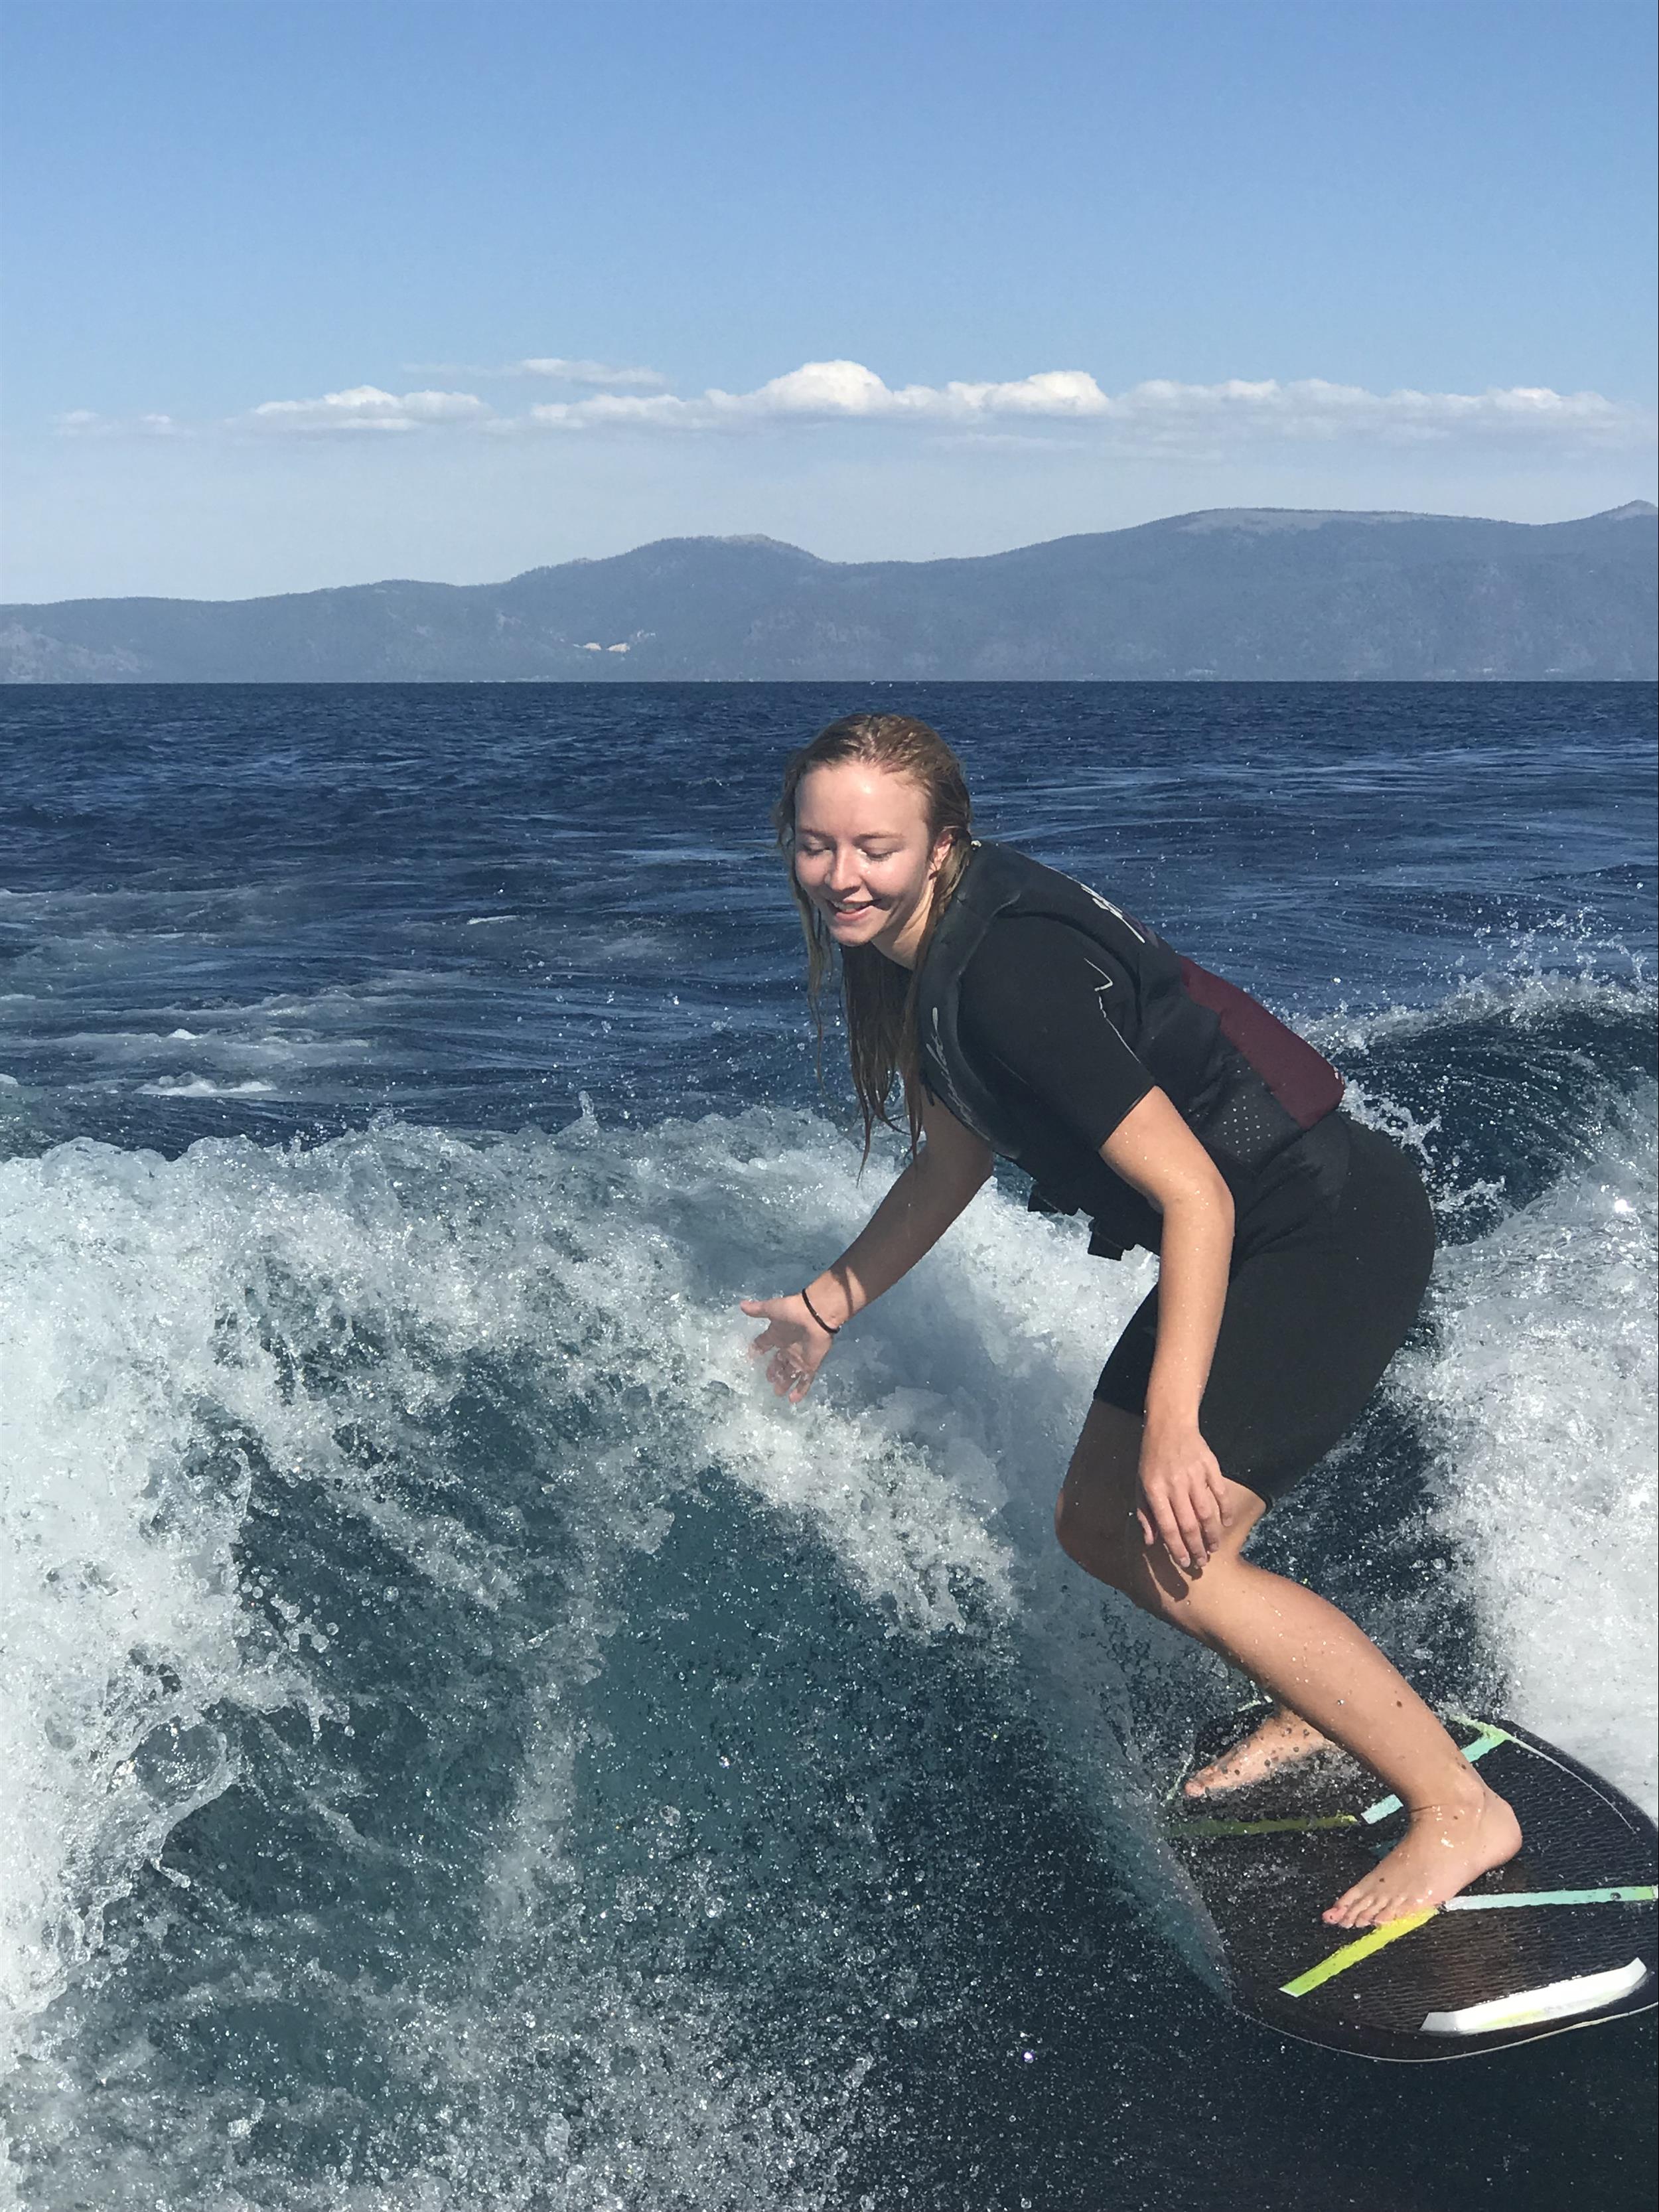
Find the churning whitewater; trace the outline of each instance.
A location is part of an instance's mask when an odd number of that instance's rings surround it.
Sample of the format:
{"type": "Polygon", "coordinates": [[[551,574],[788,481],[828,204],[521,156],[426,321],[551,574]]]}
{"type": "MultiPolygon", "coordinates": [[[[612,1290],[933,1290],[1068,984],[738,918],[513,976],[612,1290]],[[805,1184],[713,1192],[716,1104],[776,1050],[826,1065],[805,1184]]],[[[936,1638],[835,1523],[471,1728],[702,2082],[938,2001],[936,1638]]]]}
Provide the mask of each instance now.
{"type": "MultiPolygon", "coordinates": [[[[820,2212],[1223,2204],[1203,2130],[1230,2129],[1278,2205],[1340,2205],[1350,2154],[1297,2141],[1324,2075],[1233,2019],[1216,1989],[1202,1917],[1156,1842],[1158,1805],[1200,1722],[1241,1694],[1224,1667],[1113,1603],[1053,1543],[1053,1496],[1104,1350],[1152,1280],[1152,1261],[1091,1261],[1075,1224],[1030,1214],[1013,1184],[985,1191],[934,1255],[844,1338],[804,1407],[781,1407],[750,1367],[738,1297],[788,1285],[848,1241],[899,1160],[890,1145],[863,1172],[842,1112],[815,1097],[781,900],[755,828],[777,752],[839,700],[785,696],[678,732],[718,788],[629,800],[637,866],[602,835],[604,793],[553,778],[525,700],[458,699],[422,726],[435,781],[459,726],[483,760],[476,814],[357,824],[387,866],[362,886],[303,830],[268,884],[250,883],[231,828],[289,701],[205,702],[125,827],[148,878],[97,917],[57,848],[9,888],[7,1086],[0,1094],[0,2202],[186,2212],[820,2212]],[[199,854],[155,859],[145,809],[218,766],[199,854]],[[541,902],[528,829],[498,867],[485,836],[491,775],[542,794],[541,902]],[[1151,2109],[1173,2079],[1197,2116],[1184,2148],[1151,2109]]],[[[1050,699],[1042,738],[1102,795],[1138,903],[1170,933],[1192,889],[1200,954],[1228,950],[1219,873],[1271,976],[1310,971],[1303,1022],[1350,1077],[1350,1108],[1421,1151],[1443,1234],[1428,1312],[1361,1426],[1263,1528],[1260,1557],[1328,1590],[1433,1695],[1511,1714],[1654,1805],[1655,1001],[1638,927],[1643,824],[1620,813],[1638,742],[1614,698],[1588,736],[1572,853],[1413,837],[1412,805],[1484,744],[1492,775],[1544,779],[1562,726],[1486,692],[1437,747],[1397,697],[1307,727],[1309,703],[1215,693],[1158,709],[1216,717],[1193,774],[1090,722],[1087,696],[1050,699]],[[1319,822],[1342,871],[1314,936],[1283,896],[1285,855],[1223,815],[1221,782],[1296,742],[1323,763],[1319,822]],[[1453,952],[1435,980],[1425,907],[1453,952]]],[[[1009,834],[1079,867],[1085,833],[1031,787],[992,691],[957,738],[1009,834]]],[[[97,788],[123,734],[70,721],[33,733],[97,788]]],[[[1425,2170],[1457,2176],[1453,2106],[1418,2089],[1425,2170]]],[[[322,789],[343,734],[312,694],[296,740],[322,789]]],[[[615,694],[562,746],[638,744],[615,694]]],[[[406,713],[395,696],[343,705],[371,750],[406,713]]],[[[1359,2125],[1394,2109],[1343,2075],[1359,2125]]]]}

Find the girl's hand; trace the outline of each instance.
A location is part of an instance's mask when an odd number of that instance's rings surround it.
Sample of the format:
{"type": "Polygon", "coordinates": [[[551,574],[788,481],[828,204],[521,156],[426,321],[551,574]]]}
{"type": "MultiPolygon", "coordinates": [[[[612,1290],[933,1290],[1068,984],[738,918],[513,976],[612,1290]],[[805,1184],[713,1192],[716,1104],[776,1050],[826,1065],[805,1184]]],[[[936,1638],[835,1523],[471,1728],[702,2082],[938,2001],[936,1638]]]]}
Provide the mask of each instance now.
{"type": "Polygon", "coordinates": [[[1145,1543],[1150,1547],[1161,1541],[1176,1566],[1189,1575],[1198,1572],[1218,1547],[1232,1516],[1225,1495],[1225,1478],[1194,1421],[1146,1425],[1139,1459],[1138,1519],[1145,1543]]]}
{"type": "Polygon", "coordinates": [[[768,1358],[767,1376],[776,1394],[796,1405],[803,1399],[834,1341],[830,1332],[813,1321],[801,1296],[794,1295],[766,1300],[746,1299],[740,1302],[742,1312],[752,1317],[765,1317],[769,1326],[748,1347],[750,1358],[768,1358]]]}

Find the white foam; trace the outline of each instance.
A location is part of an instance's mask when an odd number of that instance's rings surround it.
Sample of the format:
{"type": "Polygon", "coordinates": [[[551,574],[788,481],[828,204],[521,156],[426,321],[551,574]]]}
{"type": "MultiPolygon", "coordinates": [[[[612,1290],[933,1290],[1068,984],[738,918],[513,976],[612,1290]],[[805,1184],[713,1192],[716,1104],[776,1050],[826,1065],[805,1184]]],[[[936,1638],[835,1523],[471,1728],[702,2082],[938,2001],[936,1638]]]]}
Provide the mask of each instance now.
{"type": "Polygon", "coordinates": [[[1595,1160],[1476,1241],[1443,1251],[1437,1270],[1443,1328],[1439,1347],[1401,1360],[1399,1380],[1433,1413],[1445,1438],[1440,1513],[1471,1557],[1471,1595],[1510,1675],[1513,1715],[1608,1776],[1652,1810],[1656,1802],[1654,1557],[1656,1539],[1655,1160],[1651,1092],[1635,1113],[1607,1130],[1595,1160]]]}
{"type": "MultiPolygon", "coordinates": [[[[696,2181],[711,2207],[802,2204],[781,2177],[823,2112],[796,2106],[791,2085],[734,2076],[721,2005],[683,1983],[643,2009],[599,1950],[543,1982],[514,2033],[490,1978],[510,1972],[509,1942],[560,1881],[574,1781],[570,1696],[604,1666],[619,1561],[661,1540],[683,1481],[718,1463],[769,1510],[808,1528],[895,1634],[957,1638],[1013,1657],[1115,1865],[1146,1816],[1130,1747],[1225,1694],[1218,1663],[1102,1594],[1053,1545],[1051,1504],[1103,1352],[1152,1279],[1149,1259],[1112,1268],[1088,1259],[1075,1225],[1030,1215],[992,1188],[974,1202],[944,1247],[844,1336],[802,1408],[780,1406],[749,1361],[738,1295],[791,1290],[842,1246],[884,1188],[892,1162],[858,1181],[856,1151],[815,1115],[759,1109],[733,1117],[624,1132],[585,1115],[566,1132],[475,1142],[388,1124],[307,1150],[214,1139],[172,1162],[82,1141],[0,1167],[0,1397],[7,1425],[0,1537],[9,1694],[0,1708],[0,1860],[13,1875],[0,1916],[0,2059],[98,1946],[101,1913],[180,1818],[231,1778],[210,1712],[307,1694],[301,1619],[287,1648],[264,1638],[233,1565],[252,1459],[324,1484],[428,1580],[495,1608],[514,1592],[523,1562],[513,1549],[398,1502],[338,1442],[341,1401],[292,1385],[310,1353],[374,1346],[348,1412],[384,1462],[414,1449],[474,1357],[510,1357],[616,1419],[564,1474],[572,1506],[572,1601],[545,1632],[544,1719],[489,1876],[498,1954],[454,1999],[386,1997],[387,2049],[417,2030],[430,2083],[449,2063],[489,2109],[526,2037],[568,2051],[598,2033],[617,2057],[601,2088],[620,2141],[662,2140],[646,2177],[663,2201],[696,2181]]],[[[1473,1596],[1515,1680],[1514,1713],[1652,1800],[1644,1547],[1653,1539],[1650,1143],[1634,1125],[1609,1137],[1597,1165],[1441,1263],[1442,1343],[1397,1371],[1444,1437],[1440,1505],[1469,1553],[1473,1596]]],[[[612,2212],[650,2199],[551,2139],[520,2176],[478,2136],[460,2166],[362,2198],[363,2206],[534,2202],[550,2174],[574,2212],[612,2212]]],[[[206,2106],[178,2118],[167,2156],[185,2173],[191,2133],[247,2117],[206,2106]]]]}
{"type": "MultiPolygon", "coordinates": [[[[411,1448],[473,1353],[546,1358],[550,1384],[638,1401],[573,1469],[574,1580],[568,1619],[549,1625],[549,1715],[603,1663],[607,1582],[620,1556],[659,1540],[676,1480],[728,1443],[739,1480],[821,1530],[865,1594],[918,1633],[951,1627],[971,1588],[1007,1605],[1006,1551],[986,1531],[985,1498],[958,1499],[914,1397],[877,1407],[863,1437],[850,1405],[790,1418],[767,1401],[743,1358],[736,1256],[809,1161],[820,1184],[792,1224],[810,1240],[837,1235],[857,1205],[846,1148],[805,1115],[611,1138],[588,1118],[559,1140],[535,1135],[471,1146],[434,1132],[385,1128],[305,1152],[214,1140],[172,1162],[82,1141],[0,1170],[0,1335],[9,1431],[0,1537],[15,1689],[5,1705],[0,1855],[12,1873],[0,1933],[5,2054],[99,1946],[102,1914],[179,1819],[233,1778],[211,1711],[305,1694],[301,1618],[274,1650],[233,1565],[251,1454],[327,1485],[427,1578],[491,1607],[511,1589],[520,1556],[390,1499],[337,1441],[340,1403],[291,1388],[296,1358],[368,1338],[377,1350],[349,1413],[386,1455],[411,1448]]],[[[619,2138],[639,2142],[670,2105],[673,2118],[650,2165],[663,2191],[706,2182],[708,2203],[769,2209],[794,2202],[789,2091],[726,2060],[721,2006],[689,1984],[643,2009],[601,1958],[567,1974],[545,2033],[567,2045],[602,2020],[619,2138]]],[[[38,2066],[28,2093],[36,2140],[60,2140],[90,2190],[183,2173],[194,2136],[240,2117],[218,2107],[178,2114],[143,2153],[92,2134],[38,2066]]],[[[641,2202],[623,2166],[597,2168],[549,2142],[520,2174],[489,2127],[461,2148],[501,2203],[534,2203],[548,2172],[562,2173],[568,2203],[601,2212],[641,2202]]],[[[494,1986],[422,2021],[424,2063],[489,2089],[494,1986]]],[[[524,1807],[537,1872],[562,1833],[570,1776],[553,1727],[526,1772],[524,1807]]],[[[497,1877],[505,1928],[529,1872],[507,1848],[497,1877]]],[[[387,2050],[410,2031],[407,1990],[388,1998],[387,2050]]],[[[524,2038],[503,2027],[496,2072],[504,2081],[524,2038]]]]}
{"type": "MultiPolygon", "coordinates": [[[[176,1062],[179,1054],[167,1048],[188,1041],[230,1068],[300,1065],[331,1066],[347,1053],[372,1051],[370,1040],[359,1036],[339,1036],[307,1030],[293,1036],[269,1030],[258,1035],[239,1034],[226,1017],[213,1033],[179,1028],[164,1034],[149,1030],[107,1030],[53,1034],[47,1047],[53,1053],[107,1061],[118,1066],[138,1066],[155,1062],[176,1062]]],[[[176,1090],[182,1081],[200,1079],[193,1072],[187,1077],[158,1076],[156,1083],[176,1090]]],[[[37,1047],[46,1040],[33,1038],[37,1047]]]]}
{"type": "Polygon", "coordinates": [[[1635,984],[1607,975],[1595,956],[1605,949],[1599,942],[1582,948],[1571,974],[1545,964],[1525,965],[1525,947],[1508,947],[1509,965],[1461,976],[1452,990],[1425,1005],[1397,1005],[1356,1014],[1343,1007],[1302,1025],[1308,1038],[1339,1060],[1346,1052],[1365,1054],[1378,1042],[1431,1037],[1463,1024],[1498,1020],[1517,1029],[1557,1022],[1564,1012],[1588,1011],[1625,1021],[1644,1003],[1651,1007],[1652,981],[1643,981],[1640,963],[1633,961],[1635,984]]]}
{"type": "Polygon", "coordinates": [[[256,1078],[232,1083],[216,1083],[204,1075],[193,1074],[175,1079],[161,1079],[137,1086],[142,1095],[176,1097],[212,1097],[270,1094],[276,1088],[270,1082],[256,1078]]]}
{"type": "Polygon", "coordinates": [[[0,1406],[3,1406],[3,1495],[0,1501],[0,1610],[7,1655],[7,1694],[0,1703],[0,2060],[24,2018],[49,1999],[98,1942],[103,1910],[187,1808],[213,1796],[228,1777],[206,1714],[234,1682],[251,1700],[261,1693],[244,1663],[230,1548],[242,1507],[234,1468],[204,1471],[196,1393],[215,1380],[214,1317],[230,1295],[222,1213],[197,1205],[182,1176],[150,1158],[81,1142],[40,1158],[0,1164],[0,1406]]]}

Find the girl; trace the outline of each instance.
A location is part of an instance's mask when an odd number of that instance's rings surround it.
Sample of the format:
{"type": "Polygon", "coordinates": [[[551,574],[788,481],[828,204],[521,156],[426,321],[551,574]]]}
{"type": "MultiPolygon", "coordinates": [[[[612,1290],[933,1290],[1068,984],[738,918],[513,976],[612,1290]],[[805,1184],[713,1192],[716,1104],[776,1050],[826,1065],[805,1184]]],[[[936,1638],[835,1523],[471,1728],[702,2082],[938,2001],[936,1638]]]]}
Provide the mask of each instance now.
{"type": "Polygon", "coordinates": [[[1091,1215],[1093,1250],[1115,1255],[1135,1243],[1159,1252],[1160,1279],[1108,1358],[1058,1499],[1058,1541],[1081,1568],[1251,1675],[1276,1702],[1255,1735],[1188,1785],[1194,1795],[1239,1785],[1334,1742],[1370,1767],[1407,1808],[1403,1839],[1322,1915],[1333,1926],[1369,1927],[1443,1901],[1519,1849],[1517,1821],[1382,1652],[1327,1601],[1241,1556],[1261,1514],[1352,1425],[1418,1312],[1433,1258],[1432,1215],[1416,1170],[1391,1141],[1340,1113],[1340,1079],[1263,1008],[1190,963],[1097,895],[1008,848],[975,843],[960,763],[927,725],[898,715],[859,714],[834,724],[789,761],[775,821],[806,938],[813,1004],[838,947],[854,1081],[869,1141],[897,1076],[908,1110],[912,1158],[851,1247],[796,1295],[742,1304],[767,1326],[752,1347],[779,1395],[800,1401],[841,1329],[928,1251],[990,1176],[994,1150],[1035,1176],[1034,1205],[1091,1215]]]}

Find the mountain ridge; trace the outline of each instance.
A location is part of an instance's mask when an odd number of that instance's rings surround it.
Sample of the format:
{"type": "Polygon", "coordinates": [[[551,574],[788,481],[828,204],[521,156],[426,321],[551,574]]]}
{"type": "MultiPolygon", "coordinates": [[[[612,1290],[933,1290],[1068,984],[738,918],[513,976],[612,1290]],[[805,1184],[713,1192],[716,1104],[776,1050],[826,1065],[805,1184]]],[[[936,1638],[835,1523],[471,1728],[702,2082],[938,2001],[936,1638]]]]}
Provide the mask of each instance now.
{"type": "Polygon", "coordinates": [[[1636,500],[1587,517],[1539,525],[1385,510],[1211,508],[990,553],[926,561],[833,562],[765,535],[662,538],[617,554],[532,568],[496,584],[447,584],[403,577],[234,600],[90,599],[0,606],[0,682],[221,681],[1362,679],[1638,678],[1659,675],[1653,620],[1659,574],[1659,507],[1636,500]]]}

